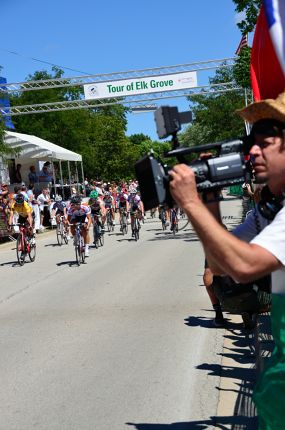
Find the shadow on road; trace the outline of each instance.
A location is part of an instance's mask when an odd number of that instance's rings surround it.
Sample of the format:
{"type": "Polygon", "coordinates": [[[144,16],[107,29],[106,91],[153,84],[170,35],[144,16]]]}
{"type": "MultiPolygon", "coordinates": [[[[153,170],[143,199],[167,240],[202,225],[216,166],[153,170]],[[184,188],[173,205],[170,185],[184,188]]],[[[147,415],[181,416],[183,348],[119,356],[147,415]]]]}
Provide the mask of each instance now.
{"type": "MultiPolygon", "coordinates": [[[[61,266],[68,265],[70,267],[78,267],[77,262],[75,261],[62,261],[64,262],[60,262],[56,264],[56,265],[60,267],[61,266]]],[[[85,263],[81,263],[81,265],[87,264],[85,263]]]]}
{"type": "MultiPolygon", "coordinates": [[[[7,266],[16,267],[19,266],[17,267],[22,267],[24,266],[20,266],[18,262],[16,261],[11,261],[13,262],[9,262],[1,263],[0,266],[7,266]]],[[[25,264],[30,263],[32,262],[28,261],[26,262],[25,263],[25,264]]]]}
{"type": "Polygon", "coordinates": [[[236,416],[213,416],[206,420],[199,420],[184,422],[176,422],[167,424],[153,423],[135,423],[127,422],[126,425],[133,426],[134,430],[201,430],[208,429],[214,427],[221,430],[228,430],[230,425],[232,429],[252,429],[257,428],[257,422],[255,416],[254,418],[243,416],[244,417],[236,416]]]}

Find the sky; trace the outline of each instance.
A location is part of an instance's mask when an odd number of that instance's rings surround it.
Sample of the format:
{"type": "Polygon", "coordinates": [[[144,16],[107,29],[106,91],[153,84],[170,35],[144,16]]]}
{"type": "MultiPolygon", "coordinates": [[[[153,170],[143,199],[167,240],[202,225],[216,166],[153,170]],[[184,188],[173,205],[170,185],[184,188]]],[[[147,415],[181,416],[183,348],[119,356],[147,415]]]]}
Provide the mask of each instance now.
{"type": "MultiPolygon", "coordinates": [[[[41,70],[51,71],[51,66],[43,62],[55,64],[63,68],[65,77],[133,70],[189,63],[234,57],[241,35],[236,23],[237,19],[233,2],[229,0],[142,0],[138,2],[131,0],[105,0],[104,2],[95,0],[84,0],[80,2],[72,0],[50,0],[44,3],[37,0],[0,0],[0,7],[2,42],[0,48],[0,65],[2,69],[0,74],[6,78],[8,83],[21,82],[36,71],[41,70]],[[44,62],[34,61],[33,57],[44,62]]],[[[143,133],[157,140],[156,129],[153,112],[128,114],[127,135],[143,133]]],[[[179,110],[187,110],[189,106],[186,99],[174,99],[160,100],[157,104],[178,105],[179,110]]]]}

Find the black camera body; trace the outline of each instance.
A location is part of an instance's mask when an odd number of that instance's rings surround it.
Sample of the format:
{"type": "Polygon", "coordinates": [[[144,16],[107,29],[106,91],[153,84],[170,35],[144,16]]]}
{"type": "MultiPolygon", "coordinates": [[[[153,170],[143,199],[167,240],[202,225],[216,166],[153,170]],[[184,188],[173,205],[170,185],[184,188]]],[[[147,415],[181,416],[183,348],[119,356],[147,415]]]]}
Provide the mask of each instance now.
{"type": "MultiPolygon", "coordinates": [[[[173,136],[173,149],[164,155],[167,157],[176,157],[178,162],[187,164],[193,170],[195,174],[198,192],[209,191],[232,185],[239,184],[244,182],[246,167],[244,160],[243,147],[243,140],[235,140],[227,142],[222,142],[187,148],[179,147],[177,139],[177,131],[180,130],[179,116],[175,110],[175,121],[169,122],[168,119],[172,111],[167,109],[169,107],[162,107],[159,112],[159,118],[166,112],[164,119],[157,121],[157,126],[163,124],[163,131],[158,129],[158,135],[166,137],[165,130],[173,136]],[[213,149],[217,150],[217,156],[212,158],[202,159],[189,163],[186,160],[185,155],[193,153],[199,154],[213,149]]],[[[172,207],[174,203],[169,190],[169,183],[171,178],[168,174],[169,168],[163,164],[150,153],[136,162],[135,167],[136,174],[139,184],[142,199],[146,211],[163,204],[172,207]]]]}

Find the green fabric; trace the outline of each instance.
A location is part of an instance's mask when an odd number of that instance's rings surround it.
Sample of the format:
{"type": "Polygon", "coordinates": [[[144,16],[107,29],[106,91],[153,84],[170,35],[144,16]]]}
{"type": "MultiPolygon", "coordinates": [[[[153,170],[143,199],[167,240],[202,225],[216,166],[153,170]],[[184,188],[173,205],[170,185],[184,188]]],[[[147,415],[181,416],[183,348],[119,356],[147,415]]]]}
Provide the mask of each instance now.
{"type": "Polygon", "coordinates": [[[275,343],[275,347],[272,355],[268,361],[265,370],[260,376],[255,388],[253,397],[256,405],[259,419],[259,430],[280,430],[285,428],[285,296],[272,294],[271,319],[271,325],[272,333],[275,343]]]}
{"type": "Polygon", "coordinates": [[[234,185],[229,187],[229,194],[231,195],[240,196],[240,198],[243,194],[242,186],[239,183],[238,185],[234,185]]]}

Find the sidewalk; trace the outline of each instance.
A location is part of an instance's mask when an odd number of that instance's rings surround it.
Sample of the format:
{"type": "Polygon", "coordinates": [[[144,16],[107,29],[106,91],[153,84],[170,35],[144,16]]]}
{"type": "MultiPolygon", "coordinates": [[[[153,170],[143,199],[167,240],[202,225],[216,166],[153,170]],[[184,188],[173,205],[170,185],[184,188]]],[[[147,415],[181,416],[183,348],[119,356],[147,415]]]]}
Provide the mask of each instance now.
{"type": "MultiPolygon", "coordinates": [[[[266,313],[256,316],[256,328],[252,331],[248,331],[243,328],[241,316],[237,315],[227,314],[228,324],[224,334],[224,341],[220,373],[221,377],[220,381],[220,385],[217,389],[219,393],[219,399],[217,413],[215,419],[215,429],[248,430],[258,430],[258,422],[255,408],[252,398],[253,388],[259,373],[263,369],[264,363],[264,358],[270,356],[273,348],[273,342],[271,334],[270,321],[270,314],[266,313]]],[[[222,205],[222,210],[223,220],[230,229],[241,222],[242,216],[242,201],[229,196],[225,196],[225,200],[222,205]]]]}

